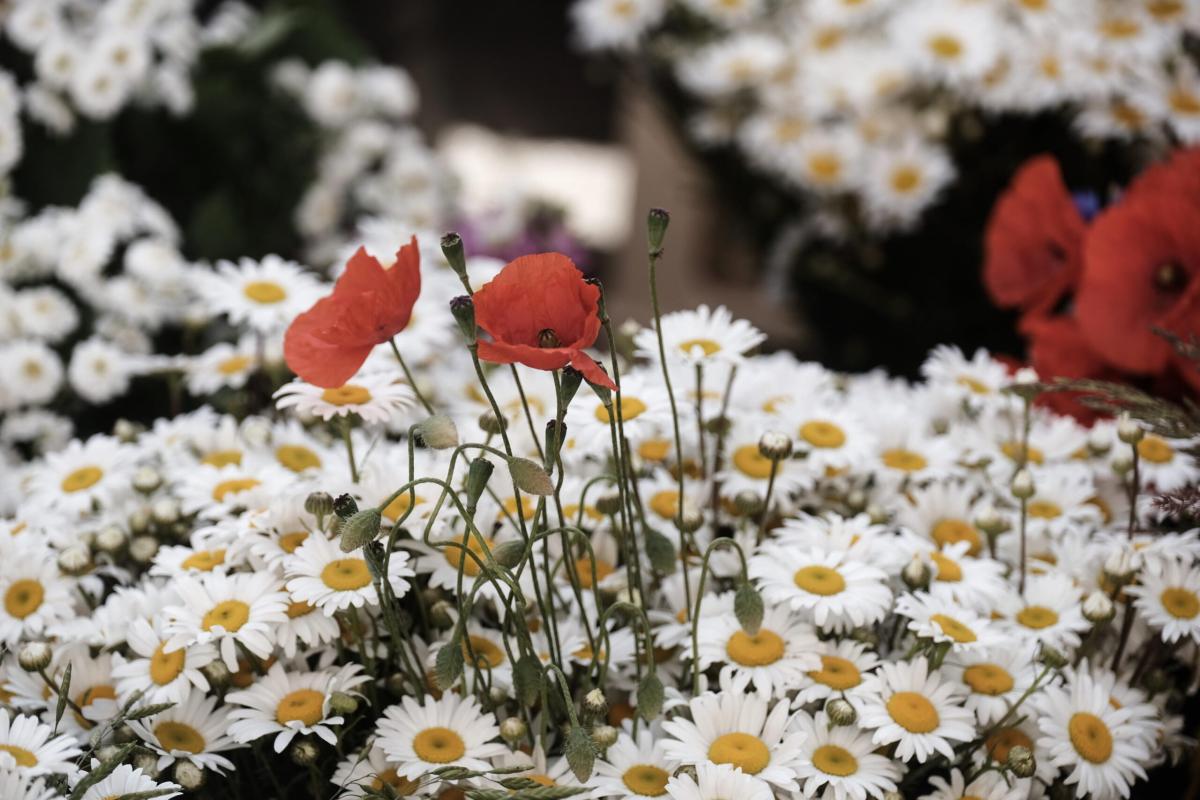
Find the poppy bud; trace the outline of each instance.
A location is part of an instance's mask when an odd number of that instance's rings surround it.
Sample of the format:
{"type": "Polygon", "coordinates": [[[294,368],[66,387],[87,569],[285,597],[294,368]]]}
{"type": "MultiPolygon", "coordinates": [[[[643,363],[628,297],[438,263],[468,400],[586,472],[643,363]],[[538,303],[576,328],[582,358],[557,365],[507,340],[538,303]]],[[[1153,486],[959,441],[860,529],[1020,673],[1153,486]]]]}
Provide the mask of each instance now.
{"type": "Polygon", "coordinates": [[[467,271],[463,243],[460,235],[456,232],[451,231],[446,233],[441,239],[440,243],[444,257],[459,278],[465,282],[467,278],[467,271]]]}
{"type": "Polygon", "coordinates": [[[645,720],[650,721],[661,713],[665,695],[664,687],[656,672],[648,672],[637,687],[637,698],[638,712],[645,720]]]}
{"type": "Polygon", "coordinates": [[[515,456],[511,456],[507,460],[508,469],[517,487],[523,491],[539,496],[548,496],[554,494],[554,485],[545,469],[529,459],[515,456]]]}
{"type": "Polygon", "coordinates": [[[507,427],[507,422],[501,417],[497,417],[492,411],[487,411],[480,415],[478,419],[478,425],[486,434],[497,435],[504,431],[507,427]]]}
{"type": "Polygon", "coordinates": [[[523,540],[515,539],[500,544],[492,548],[490,552],[497,563],[506,568],[510,569],[514,568],[520,563],[524,556],[525,552],[525,544],[523,540]]]}
{"type": "Polygon", "coordinates": [[[484,490],[494,470],[494,465],[488,460],[478,456],[469,465],[465,488],[467,497],[466,507],[469,512],[473,513],[484,490]]]}
{"type": "Polygon", "coordinates": [[[546,425],[545,434],[545,444],[546,462],[551,465],[555,464],[562,446],[566,439],[566,435],[567,427],[565,423],[554,420],[549,420],[546,425]]]}
{"type": "Polygon", "coordinates": [[[517,700],[524,706],[529,707],[535,703],[544,687],[545,679],[541,663],[537,657],[531,654],[527,654],[520,657],[514,666],[513,675],[513,685],[517,700]]]}
{"type": "Polygon", "coordinates": [[[449,690],[462,674],[464,666],[464,658],[461,625],[455,628],[449,641],[440,648],[435,657],[434,679],[438,688],[444,691],[449,690]]]}
{"type": "Polygon", "coordinates": [[[374,540],[380,530],[382,514],[378,508],[369,508],[358,512],[348,519],[342,526],[340,546],[343,552],[349,553],[355,551],[374,540]]]}
{"type": "Polygon", "coordinates": [[[458,433],[454,421],[448,416],[439,414],[429,417],[417,426],[416,432],[425,445],[433,449],[448,449],[458,445],[458,433]]]}
{"type": "Polygon", "coordinates": [[[764,604],[760,592],[748,581],[742,581],[735,592],[734,607],[736,617],[743,630],[750,636],[754,636],[758,634],[764,614],[764,604]]]}
{"type": "Polygon", "coordinates": [[[605,515],[610,516],[614,516],[618,514],[621,508],[621,499],[619,494],[610,494],[600,496],[595,503],[596,510],[605,515]]]}
{"type": "Polygon", "coordinates": [[[477,332],[474,303],[470,296],[463,295],[453,298],[448,305],[468,345],[472,347],[477,346],[477,332]]]}
{"type": "Polygon", "coordinates": [[[562,398],[562,404],[564,408],[568,407],[576,394],[583,381],[584,377],[582,373],[573,367],[569,366],[562,370],[560,383],[562,398]]]}
{"type": "Polygon", "coordinates": [[[580,782],[586,782],[591,776],[594,766],[596,754],[596,747],[591,736],[579,725],[572,725],[566,738],[564,746],[564,753],[568,764],[572,772],[580,782]]]}
{"type": "Polygon", "coordinates": [[[648,212],[647,223],[648,240],[651,251],[657,252],[661,250],[666,231],[669,225],[670,215],[665,209],[653,208],[648,212]]]}
{"type": "Polygon", "coordinates": [[[674,572],[677,559],[674,544],[662,533],[648,526],[645,530],[645,550],[652,569],[659,574],[670,574],[674,572]]]}

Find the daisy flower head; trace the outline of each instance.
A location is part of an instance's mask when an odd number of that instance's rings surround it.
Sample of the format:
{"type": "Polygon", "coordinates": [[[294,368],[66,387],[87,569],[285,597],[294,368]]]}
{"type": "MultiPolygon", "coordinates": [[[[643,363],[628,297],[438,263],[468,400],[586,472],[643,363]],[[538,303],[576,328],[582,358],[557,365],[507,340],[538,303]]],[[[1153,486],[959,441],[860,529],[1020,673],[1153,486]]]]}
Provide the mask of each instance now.
{"type": "Polygon", "coordinates": [[[669,738],[663,741],[664,750],[669,757],[683,764],[729,764],[767,784],[785,790],[795,790],[803,734],[790,727],[789,703],[785,700],[771,706],[767,696],[756,692],[746,692],[747,680],[726,681],[719,693],[706,692],[688,701],[691,719],[676,717],[663,723],[663,731],[669,738]]]}
{"type": "Polygon", "coordinates": [[[200,270],[195,273],[195,288],[214,313],[224,315],[235,325],[244,325],[257,332],[266,334],[279,333],[298,315],[309,307],[322,292],[322,285],[300,265],[269,254],[258,262],[243,257],[237,264],[221,260],[212,271],[200,270]]]}
{"type": "MultiPolygon", "coordinates": [[[[605,753],[603,759],[597,762],[594,781],[597,789],[605,796],[628,798],[632,800],[648,800],[662,796],[665,792],[678,763],[669,758],[665,750],[661,731],[655,726],[647,726],[639,731],[635,739],[629,730],[623,730],[616,741],[605,753]]],[[[761,782],[754,780],[755,786],[762,786],[761,782]]]]}
{"type": "Polygon", "coordinates": [[[1001,719],[1035,680],[1035,650],[1028,646],[1004,646],[982,651],[949,656],[941,669],[947,676],[961,684],[968,693],[963,706],[974,712],[981,725],[989,725],[1001,719]]]}
{"type": "Polygon", "coordinates": [[[931,0],[923,3],[907,5],[903,12],[894,17],[889,35],[904,51],[913,67],[935,80],[948,84],[959,84],[980,78],[995,65],[1002,45],[1001,37],[996,34],[1004,28],[997,14],[989,5],[962,5],[949,0],[931,0]]]}
{"type": "Polygon", "coordinates": [[[766,609],[758,631],[752,635],[747,633],[732,612],[732,603],[728,603],[729,610],[712,616],[704,607],[704,624],[699,628],[698,641],[701,670],[715,663],[723,664],[722,672],[728,671],[734,678],[746,676],[754,689],[768,696],[783,696],[789,688],[802,682],[807,672],[820,668],[820,660],[813,654],[817,641],[811,626],[798,620],[785,605],[772,605],[766,609]]]}
{"type": "Polygon", "coordinates": [[[768,484],[774,482],[772,505],[776,506],[787,502],[791,493],[811,488],[813,484],[813,477],[802,462],[789,457],[774,460],[762,453],[760,442],[770,431],[771,424],[760,418],[738,420],[726,436],[726,455],[723,469],[717,476],[722,494],[732,498],[747,490],[764,498],[768,484]]]}
{"type": "Polygon", "coordinates": [[[0,565],[0,640],[11,647],[24,638],[43,635],[48,628],[74,616],[73,586],[62,576],[50,552],[40,547],[26,545],[13,547],[0,565]]]}
{"type": "Polygon", "coordinates": [[[968,608],[925,592],[903,594],[895,604],[895,612],[909,619],[907,629],[919,639],[948,645],[951,653],[960,654],[980,651],[990,647],[1002,646],[1008,642],[1008,637],[992,626],[988,620],[968,608]]]}
{"type": "Polygon", "coordinates": [[[211,395],[223,389],[242,389],[260,366],[254,340],[245,338],[236,343],[222,342],[214,345],[188,361],[186,368],[186,380],[189,393],[199,397],[211,395]]]}
{"type": "Polygon", "coordinates": [[[1157,574],[1150,574],[1150,570],[1143,570],[1139,583],[1124,590],[1135,598],[1134,603],[1144,619],[1154,628],[1160,631],[1163,640],[1169,643],[1188,638],[1200,644],[1200,568],[1175,561],[1166,561],[1163,569],[1157,574]]]}
{"type": "Polygon", "coordinates": [[[920,800],[961,800],[965,798],[976,798],[980,800],[1023,800],[1029,796],[1028,788],[1021,785],[1022,781],[1015,781],[1010,786],[998,773],[985,773],[968,782],[960,770],[952,769],[949,774],[949,780],[940,776],[932,776],[929,781],[934,791],[921,796],[920,800]]]}
{"type": "Polygon", "coordinates": [[[483,712],[474,697],[463,698],[453,693],[446,693],[440,698],[426,696],[420,705],[412,697],[402,697],[401,704],[388,707],[377,725],[377,743],[402,777],[413,780],[425,773],[443,767],[456,766],[474,770],[490,769],[489,759],[507,752],[507,746],[494,740],[499,736],[499,728],[491,714],[483,712]]]}
{"type": "MultiPolygon", "coordinates": [[[[735,319],[724,305],[711,310],[706,304],[695,309],[672,312],[662,316],[660,327],[665,354],[669,364],[692,366],[706,366],[721,363],[735,365],[742,363],[746,354],[765,340],[765,335],[746,320],[735,319]]],[[[659,362],[658,337],[652,328],[644,328],[635,335],[634,340],[638,356],[654,362],[659,362]]]]}
{"type": "Polygon", "coordinates": [[[184,647],[211,643],[218,646],[222,660],[231,671],[238,671],[237,645],[242,645],[256,657],[264,659],[270,656],[273,649],[275,626],[287,620],[288,597],[281,589],[279,577],[269,571],[264,572],[230,574],[208,573],[198,579],[187,575],[179,576],[174,583],[183,603],[164,610],[167,620],[165,632],[171,636],[164,651],[169,653],[184,647]]]}
{"type": "Polygon", "coordinates": [[[43,342],[35,340],[17,340],[0,346],[0,380],[5,388],[5,404],[11,407],[44,405],[52,400],[62,387],[65,372],[61,359],[56,352],[43,342]]]}
{"type": "Polygon", "coordinates": [[[79,800],[104,800],[147,793],[151,796],[165,800],[181,794],[179,785],[168,782],[159,783],[141,770],[129,764],[121,764],[107,776],[89,787],[79,800]]]}
{"type": "Polygon", "coordinates": [[[930,672],[928,663],[923,656],[908,662],[885,662],[868,680],[874,692],[867,696],[860,711],[861,726],[874,730],[873,741],[878,745],[896,744],[896,758],[905,761],[912,759],[923,763],[937,753],[954,758],[952,743],[968,741],[975,736],[974,715],[961,705],[962,692],[956,685],[944,680],[938,672],[930,672]]]}
{"type": "Polygon", "coordinates": [[[356,415],[368,423],[382,424],[392,422],[400,415],[414,406],[416,399],[411,387],[387,374],[358,374],[343,386],[324,388],[296,379],[280,388],[275,394],[277,409],[292,409],[302,419],[317,417],[327,421],[337,417],[356,415]]]}
{"type": "Polygon", "coordinates": [[[217,707],[218,697],[206,695],[200,690],[191,690],[180,703],[164,711],[146,718],[127,721],[129,725],[141,741],[158,754],[157,768],[161,771],[178,761],[187,761],[203,769],[210,769],[220,774],[235,767],[233,763],[220,753],[242,747],[227,734],[230,724],[230,708],[226,706],[217,707]]]}
{"type": "Polygon", "coordinates": [[[1092,626],[1082,615],[1081,590],[1070,577],[1057,572],[1047,574],[1030,576],[1026,584],[1024,598],[1013,592],[1004,599],[999,610],[1009,618],[1008,630],[1015,635],[1060,649],[1079,646],[1081,634],[1092,626]]]}
{"type": "Polygon", "coordinates": [[[841,697],[855,704],[870,687],[865,684],[865,677],[881,663],[879,657],[865,645],[848,639],[822,641],[818,646],[817,654],[820,661],[819,668],[807,672],[808,685],[802,687],[793,700],[793,708],[798,709],[813,703],[821,703],[833,697],[841,697]]]}
{"type": "MultiPolygon", "coordinates": [[[[288,577],[287,588],[295,600],[319,607],[328,617],[346,609],[378,605],[379,600],[371,573],[361,548],[347,554],[333,541],[320,534],[309,535],[302,545],[282,563],[288,577]]],[[[408,566],[409,554],[400,549],[392,553],[389,560],[388,579],[396,598],[402,598],[411,586],[405,578],[414,576],[413,570],[408,566]]]]}
{"type": "Polygon", "coordinates": [[[1166,492],[1196,482],[1200,477],[1200,469],[1195,458],[1187,456],[1182,450],[1197,446],[1198,441],[1165,438],[1152,434],[1146,434],[1136,445],[1139,457],[1139,466],[1142,479],[1148,484],[1152,484],[1159,492],[1166,492]]]}
{"type": "Polygon", "coordinates": [[[31,474],[29,489],[31,503],[50,509],[72,514],[80,514],[97,506],[104,508],[110,507],[131,494],[130,480],[137,453],[111,436],[92,436],[85,442],[74,440],[62,450],[48,455],[31,474]]]}
{"type": "Polygon", "coordinates": [[[896,783],[902,775],[901,767],[891,759],[875,752],[877,748],[869,733],[853,725],[832,725],[823,711],[811,717],[806,714],[797,715],[796,728],[804,734],[801,752],[802,760],[799,775],[802,796],[807,797],[821,797],[830,800],[863,800],[867,797],[880,798],[887,792],[896,791],[896,783]]]}
{"type": "Polygon", "coordinates": [[[330,699],[334,692],[350,693],[357,686],[369,680],[368,676],[358,674],[361,668],[358,664],[347,664],[336,670],[331,669],[312,672],[288,671],[277,661],[264,676],[248,689],[232,692],[225,697],[227,702],[241,707],[230,712],[228,733],[235,741],[246,743],[274,734],[274,752],[282,752],[297,735],[315,735],[330,744],[336,744],[337,737],[330,727],[341,725],[345,719],[330,712],[330,699]]]}
{"type": "Polygon", "coordinates": [[[669,400],[661,381],[661,375],[652,375],[645,370],[622,373],[620,384],[620,408],[616,408],[617,394],[611,396],[612,411],[595,395],[577,396],[568,409],[565,421],[569,435],[576,440],[577,446],[586,451],[608,448],[610,440],[610,419],[615,420],[618,412],[626,436],[634,448],[645,440],[661,436],[672,424],[669,400]]]}
{"type": "Polygon", "coordinates": [[[635,46],[643,35],[661,19],[666,9],[666,0],[583,0],[572,6],[571,13],[579,38],[586,49],[626,48],[635,46]]]}
{"type": "Polygon", "coordinates": [[[118,656],[112,672],[118,696],[125,697],[140,691],[146,703],[179,702],[193,687],[206,692],[210,686],[201,669],[217,658],[216,649],[210,644],[196,644],[167,653],[166,648],[168,640],[160,617],[149,619],[141,618],[132,621],[127,630],[127,644],[134,657],[127,659],[118,656]]]}
{"type": "Polygon", "coordinates": [[[1002,363],[996,360],[984,349],[976,350],[969,359],[958,347],[951,345],[939,345],[933,349],[921,368],[922,375],[931,386],[950,392],[961,400],[977,404],[983,401],[998,398],[1000,390],[1010,383],[1008,371],[1002,363]]]}
{"type": "Polygon", "coordinates": [[[867,464],[873,457],[876,447],[875,439],[858,415],[847,409],[844,403],[831,398],[796,404],[786,409],[787,426],[781,429],[795,436],[795,450],[808,472],[817,478],[827,478],[846,473],[858,466],[867,464]]]}
{"type": "Polygon", "coordinates": [[[21,715],[10,716],[9,711],[0,708],[0,775],[6,770],[13,771],[29,776],[56,774],[72,775],[75,771],[74,760],[81,752],[71,736],[54,736],[51,726],[40,722],[37,717],[21,715]]]}
{"type": "Polygon", "coordinates": [[[929,539],[939,548],[965,541],[968,545],[967,554],[971,556],[979,556],[984,544],[984,537],[975,524],[980,505],[976,498],[978,491],[973,485],[965,482],[937,481],[923,487],[915,487],[907,491],[901,501],[896,513],[896,522],[917,535],[929,539]]]}
{"type": "Polygon", "coordinates": [[[768,545],[749,560],[749,574],[754,578],[768,603],[786,603],[794,610],[812,619],[819,629],[853,628],[877,622],[886,615],[892,600],[892,593],[887,583],[887,575],[880,569],[847,558],[841,553],[813,550],[796,552],[782,547],[768,545]]]}
{"type": "MultiPolygon", "coordinates": [[[[29,776],[22,771],[0,770],[0,795],[7,800],[56,800],[61,797],[58,791],[46,785],[42,778],[29,776]]],[[[95,800],[89,796],[87,800],[95,800]]]]}
{"type": "Polygon", "coordinates": [[[669,778],[665,790],[672,800],[728,800],[733,797],[742,800],[770,800],[775,796],[768,785],[728,763],[701,762],[695,765],[696,779],[685,773],[669,778]]]}
{"type": "Polygon", "coordinates": [[[385,793],[390,789],[398,796],[409,796],[417,790],[417,783],[401,777],[394,766],[389,763],[385,754],[378,746],[372,745],[367,752],[352,753],[338,764],[330,781],[341,789],[338,800],[362,797],[369,793],[385,793]]]}

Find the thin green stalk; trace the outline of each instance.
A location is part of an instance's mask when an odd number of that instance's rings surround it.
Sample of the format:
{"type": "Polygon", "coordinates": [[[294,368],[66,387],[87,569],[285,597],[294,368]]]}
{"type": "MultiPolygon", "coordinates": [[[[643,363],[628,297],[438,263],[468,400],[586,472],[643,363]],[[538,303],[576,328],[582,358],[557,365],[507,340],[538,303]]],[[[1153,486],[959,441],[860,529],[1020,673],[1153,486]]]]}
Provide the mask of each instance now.
{"type": "Polygon", "coordinates": [[[435,412],[433,407],[420,391],[412,373],[403,358],[393,337],[389,341],[392,350],[404,374],[407,383],[413,391],[415,396],[429,414],[433,415],[435,412]]]}
{"type": "Polygon", "coordinates": [[[357,484],[359,480],[359,475],[355,458],[351,433],[351,423],[348,415],[344,415],[340,417],[340,425],[342,437],[346,450],[350,470],[353,483],[357,484]]]}

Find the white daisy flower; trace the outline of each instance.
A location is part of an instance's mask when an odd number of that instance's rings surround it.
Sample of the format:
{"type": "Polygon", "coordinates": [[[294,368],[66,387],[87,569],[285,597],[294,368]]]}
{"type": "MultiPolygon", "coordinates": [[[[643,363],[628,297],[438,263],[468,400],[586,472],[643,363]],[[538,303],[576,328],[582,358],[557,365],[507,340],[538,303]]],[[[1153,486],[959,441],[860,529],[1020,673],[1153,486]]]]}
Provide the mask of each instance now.
{"type": "Polygon", "coordinates": [[[880,658],[863,644],[846,639],[821,642],[818,646],[817,653],[820,660],[820,668],[807,672],[808,685],[803,686],[793,699],[793,708],[798,709],[813,703],[823,703],[834,696],[849,700],[854,705],[869,688],[864,682],[865,676],[880,664],[880,658]]]}
{"type": "Polygon", "coordinates": [[[6,557],[0,563],[0,639],[11,647],[22,639],[45,635],[48,628],[73,616],[74,610],[73,587],[60,573],[51,553],[43,548],[25,545],[6,548],[6,557]]]}
{"type": "Polygon", "coordinates": [[[1150,574],[1144,570],[1138,584],[1127,588],[1126,592],[1135,598],[1135,605],[1144,618],[1151,626],[1160,631],[1164,641],[1171,643],[1187,638],[1200,643],[1200,568],[1169,560],[1160,574],[1150,574]]]}
{"type": "Polygon", "coordinates": [[[687,774],[680,774],[670,778],[666,785],[666,793],[674,800],[728,800],[733,797],[742,800],[770,800],[774,795],[769,786],[763,782],[745,773],[740,769],[729,764],[721,763],[702,762],[695,765],[696,779],[687,774]]]}
{"type": "Polygon", "coordinates": [[[886,662],[867,679],[874,693],[866,696],[860,711],[860,724],[865,728],[874,729],[873,740],[877,745],[897,744],[896,757],[903,761],[914,759],[922,764],[937,752],[952,759],[954,755],[952,743],[968,741],[975,736],[974,715],[960,705],[964,695],[957,686],[943,680],[937,672],[930,673],[928,663],[922,656],[910,662],[886,662]]]}
{"type": "Polygon", "coordinates": [[[23,771],[0,770],[0,795],[7,800],[57,800],[62,797],[58,791],[46,785],[42,778],[30,776],[23,771]]]}
{"type": "MultiPolygon", "coordinates": [[[[664,350],[669,363],[692,366],[703,366],[723,363],[736,365],[742,363],[746,354],[766,339],[765,335],[745,320],[735,320],[723,305],[711,310],[706,304],[695,309],[672,312],[661,316],[661,327],[664,350]]],[[[658,363],[658,339],[653,328],[643,328],[634,337],[638,356],[658,363]]]]}
{"type": "Polygon", "coordinates": [[[837,726],[830,724],[825,712],[818,712],[813,718],[803,713],[797,716],[797,727],[804,735],[801,751],[802,761],[799,773],[802,795],[808,797],[822,797],[828,800],[859,800],[868,796],[877,798],[896,790],[896,783],[902,775],[901,767],[888,757],[874,753],[876,749],[870,734],[854,726],[837,726]]]}
{"type": "Polygon", "coordinates": [[[387,423],[415,405],[416,399],[411,387],[387,374],[358,374],[351,382],[338,387],[324,389],[298,379],[286,384],[275,393],[276,405],[280,410],[292,408],[301,418],[318,417],[327,421],[335,417],[356,415],[369,423],[387,423]]]}
{"type": "Polygon", "coordinates": [[[228,736],[230,709],[224,706],[217,708],[218,697],[204,695],[200,690],[191,690],[181,702],[158,714],[140,720],[131,720],[127,723],[141,740],[158,755],[157,767],[161,772],[179,760],[187,761],[203,769],[210,769],[220,774],[234,768],[234,764],[220,753],[242,746],[228,736]]]}
{"type": "Polygon", "coordinates": [[[205,397],[224,389],[242,389],[259,367],[259,358],[254,341],[247,337],[236,343],[220,342],[189,360],[186,367],[186,380],[189,393],[195,396],[205,397]]]}
{"type": "Polygon", "coordinates": [[[127,659],[118,656],[112,672],[118,696],[126,697],[139,690],[145,703],[178,702],[194,687],[206,692],[210,686],[201,669],[217,658],[216,648],[209,644],[196,644],[167,653],[166,648],[168,639],[161,616],[148,619],[135,619],[130,623],[127,633],[127,643],[135,658],[127,659]]]}
{"type": "Polygon", "coordinates": [[[1032,575],[1027,579],[1023,598],[1012,592],[1004,598],[999,610],[1009,619],[1008,628],[1013,634],[1059,649],[1067,649],[1079,646],[1081,634],[1092,626],[1082,615],[1081,590],[1070,578],[1059,573],[1049,573],[1044,575],[1032,575]]]}
{"type": "Polygon", "coordinates": [[[951,769],[948,780],[940,776],[931,776],[930,783],[934,791],[921,796],[920,800],[962,800],[962,798],[977,798],[977,800],[1025,800],[1029,795],[1028,787],[1022,786],[1020,781],[1016,781],[1010,786],[999,773],[984,773],[968,783],[962,772],[957,769],[951,769]]]}
{"type": "Polygon", "coordinates": [[[323,287],[313,276],[298,265],[274,255],[269,255],[258,262],[244,258],[236,264],[226,261],[219,262],[213,271],[199,270],[195,272],[195,288],[214,313],[226,315],[235,326],[244,324],[254,331],[262,333],[276,333],[283,330],[297,315],[306,310],[321,295],[323,287]]]}
{"type": "MultiPolygon", "coordinates": [[[[283,560],[283,569],[288,578],[287,589],[296,600],[318,607],[328,616],[347,609],[378,606],[379,601],[372,575],[361,549],[350,553],[344,553],[337,544],[322,535],[309,535],[297,551],[283,560]]],[[[414,571],[408,566],[409,554],[401,549],[392,553],[389,560],[388,581],[397,599],[407,594],[410,584],[405,578],[414,576],[414,571]]]]}
{"type": "Polygon", "coordinates": [[[73,775],[76,770],[74,761],[81,751],[71,736],[54,736],[51,726],[40,722],[36,717],[21,715],[11,716],[7,710],[0,708],[0,776],[6,771],[14,771],[26,776],[57,774],[73,775]]]}
{"type": "Polygon", "coordinates": [[[500,733],[492,715],[483,713],[474,697],[463,698],[449,692],[438,699],[426,696],[422,705],[410,697],[401,698],[401,704],[386,708],[377,726],[377,746],[383,750],[402,777],[412,780],[431,770],[455,765],[473,770],[486,770],[490,768],[488,760],[507,751],[507,745],[494,741],[500,733]]]}
{"type": "Polygon", "coordinates": [[[43,342],[34,340],[20,340],[0,345],[0,383],[4,384],[9,406],[16,407],[27,405],[43,405],[49,403],[62,387],[64,375],[63,363],[57,353],[43,342]]]}
{"type": "Polygon", "coordinates": [[[591,782],[602,796],[630,798],[637,800],[650,800],[666,793],[669,780],[678,763],[666,755],[661,730],[656,726],[646,726],[639,731],[635,739],[628,730],[623,730],[616,741],[605,753],[603,759],[597,761],[595,774],[591,782]]]}
{"type": "Polygon", "coordinates": [[[666,9],[666,0],[585,0],[572,5],[571,14],[583,45],[586,49],[627,48],[636,44],[646,31],[658,23],[666,9]]]}
{"type": "Polygon", "coordinates": [[[1033,683],[1036,675],[1033,648],[1015,646],[994,648],[983,652],[949,656],[941,669],[947,676],[963,685],[968,693],[964,701],[964,706],[975,713],[980,725],[989,725],[1000,720],[1033,683]]]}
{"type": "Polygon", "coordinates": [[[766,607],[759,630],[753,635],[746,633],[732,612],[711,614],[705,604],[703,608],[704,621],[698,633],[700,668],[705,669],[715,663],[725,664],[721,672],[729,671],[735,677],[747,677],[754,689],[769,696],[783,697],[790,688],[802,683],[805,674],[820,667],[820,660],[812,653],[818,642],[811,626],[799,621],[782,604],[766,607]]]}
{"type": "Polygon", "coordinates": [[[1158,492],[1165,492],[1194,483],[1200,478],[1200,469],[1195,458],[1187,456],[1181,450],[1188,447],[1194,447],[1199,443],[1195,440],[1166,439],[1153,434],[1146,434],[1137,444],[1140,478],[1149,486],[1153,486],[1158,492]]]}
{"type": "Polygon", "coordinates": [[[369,680],[368,676],[358,674],[362,667],[357,664],[347,664],[338,669],[312,672],[289,672],[279,663],[275,663],[264,676],[248,689],[229,693],[225,698],[228,703],[244,707],[232,710],[227,733],[236,741],[246,743],[275,734],[273,745],[275,753],[282,752],[297,735],[315,735],[331,745],[337,743],[337,736],[330,727],[343,724],[344,718],[338,715],[331,715],[329,705],[333,692],[351,693],[354,688],[369,680]]]}
{"type": "Polygon", "coordinates": [[[895,603],[895,613],[910,619],[906,628],[919,639],[949,645],[949,652],[955,654],[976,653],[991,647],[1001,646],[1008,643],[1008,637],[992,626],[989,620],[960,605],[925,592],[903,594],[895,603]]]}
{"type": "Polygon", "coordinates": [[[892,600],[892,593],[887,584],[887,575],[877,568],[848,559],[838,553],[824,553],[816,550],[796,552],[777,546],[767,545],[749,560],[749,573],[757,582],[767,603],[788,603],[792,609],[811,617],[817,626],[823,629],[858,627],[878,621],[886,615],[892,600]]]}
{"type": "Polygon", "coordinates": [[[281,589],[279,577],[269,572],[226,575],[211,572],[198,579],[183,574],[176,579],[175,587],[184,604],[163,609],[167,622],[165,632],[171,636],[164,652],[170,652],[197,644],[219,644],[220,654],[226,666],[232,671],[238,671],[237,645],[242,645],[259,659],[270,657],[274,643],[274,627],[287,620],[288,597],[281,589]]]}
{"type": "Polygon", "coordinates": [[[91,510],[93,506],[108,507],[128,496],[132,491],[129,483],[135,458],[134,451],[109,436],[93,436],[85,442],[74,440],[63,450],[46,456],[31,475],[29,484],[30,502],[48,509],[77,514],[91,510]]]}
{"type": "Polygon", "coordinates": [[[81,795],[80,800],[105,800],[143,793],[154,793],[153,796],[164,800],[181,795],[179,785],[168,782],[159,783],[139,769],[127,764],[121,764],[107,776],[91,786],[81,795]]]}

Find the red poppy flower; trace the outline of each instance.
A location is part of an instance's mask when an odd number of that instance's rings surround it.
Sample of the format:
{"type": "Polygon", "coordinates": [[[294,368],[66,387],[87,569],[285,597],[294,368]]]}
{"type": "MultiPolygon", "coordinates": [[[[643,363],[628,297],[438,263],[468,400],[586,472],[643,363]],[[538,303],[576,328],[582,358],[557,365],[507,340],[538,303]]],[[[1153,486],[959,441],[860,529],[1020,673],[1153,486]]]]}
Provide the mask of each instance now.
{"type": "Polygon", "coordinates": [[[506,265],[494,279],[476,292],[473,297],[477,325],[491,336],[491,340],[478,339],[478,355],[483,360],[494,363],[520,363],[537,369],[554,370],[570,365],[579,370],[588,381],[615,390],[616,386],[596,362],[582,350],[595,342],[601,326],[598,314],[599,288],[587,282],[573,262],[560,252],[521,256],[506,265]]]}
{"type": "Polygon", "coordinates": [[[327,388],[341,386],[356,373],[375,346],[389,340],[408,325],[414,304],[420,293],[420,259],[415,236],[397,252],[395,264],[386,269],[361,247],[351,258],[330,295],[320,300],[291,323],[284,338],[284,356],[289,368],[308,383],[327,388]]]}
{"type": "Polygon", "coordinates": [[[1085,223],[1063,181],[1058,164],[1051,156],[1042,155],[1025,163],[994,207],[985,235],[985,260],[983,277],[988,293],[999,307],[1014,307],[1037,313],[1046,313],[1056,305],[1074,284],[1080,272],[1085,223]]]}
{"type": "Polygon", "coordinates": [[[1200,209],[1193,198],[1172,193],[1142,191],[1137,187],[1120,202],[1108,208],[1094,221],[1085,246],[1085,265],[1077,295],[1076,315],[1087,343],[1112,365],[1132,373],[1156,376],[1164,372],[1172,362],[1181,360],[1167,341],[1152,330],[1159,327],[1183,338],[1200,333],[1200,209]]]}

